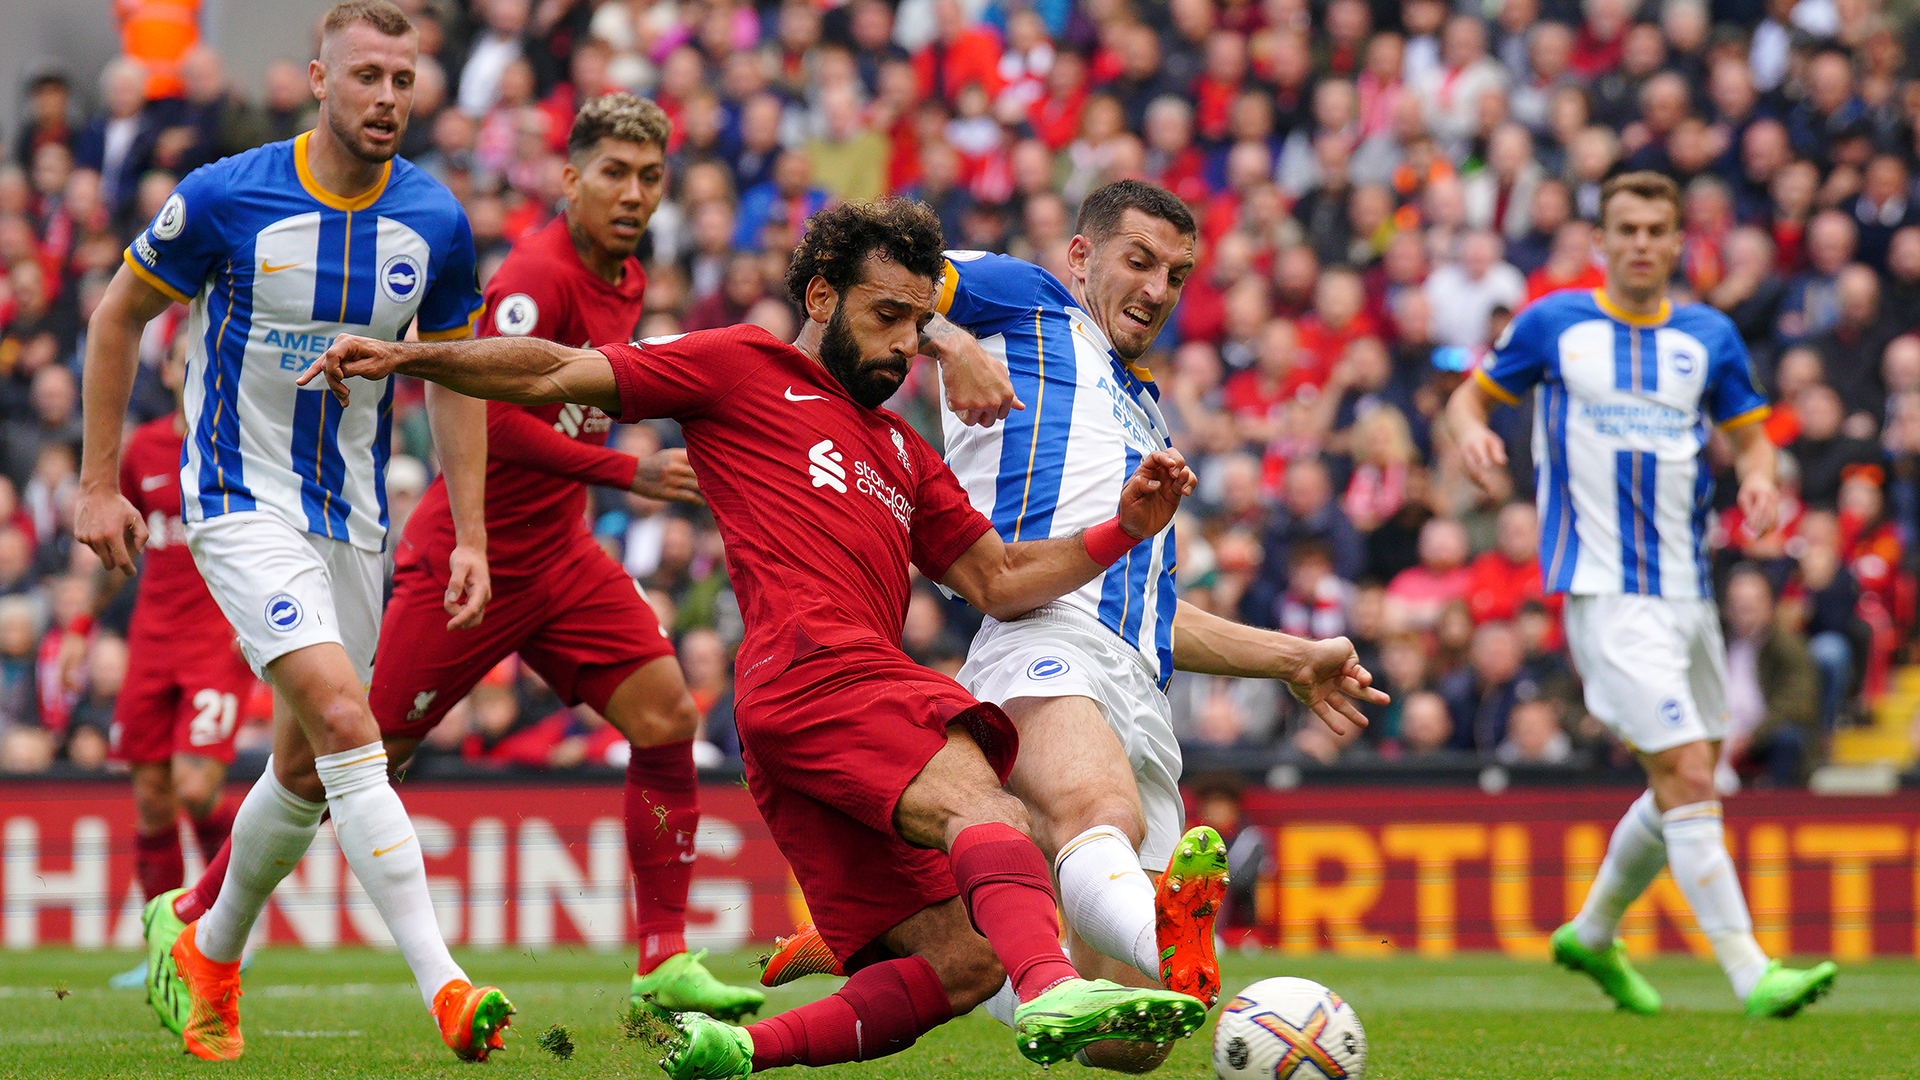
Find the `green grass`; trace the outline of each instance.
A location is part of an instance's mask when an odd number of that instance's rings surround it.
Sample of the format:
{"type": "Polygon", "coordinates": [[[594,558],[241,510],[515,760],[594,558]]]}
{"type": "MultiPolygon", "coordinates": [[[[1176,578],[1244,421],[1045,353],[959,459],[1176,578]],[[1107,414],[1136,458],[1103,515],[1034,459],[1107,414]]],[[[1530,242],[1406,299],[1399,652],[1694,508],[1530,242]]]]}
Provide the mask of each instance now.
{"type": "MultiPolygon", "coordinates": [[[[136,961],[131,953],[0,952],[0,1077],[152,1080],[174,1076],[254,1078],[498,1076],[654,1078],[656,1053],[621,1032],[628,967],[620,956],[576,951],[462,954],[471,975],[503,986],[520,1009],[505,1052],[480,1069],[460,1064],[441,1046],[397,954],[356,950],[317,954],[277,948],[263,952],[247,975],[244,1007],[248,1052],[237,1064],[215,1065],[185,1057],[149,1013],[139,992],[106,990],[106,977],[136,961]],[[557,1024],[565,1028],[576,1051],[564,1062],[538,1047],[536,1037],[557,1024]]],[[[1557,969],[1490,956],[1372,961],[1262,957],[1230,957],[1225,981],[1229,991],[1268,975],[1296,974],[1324,981],[1353,1002],[1367,1029],[1371,1050],[1369,1080],[1601,1080],[1920,1077],[1920,966],[1900,961],[1845,966],[1834,993],[1795,1021],[1754,1022],[1740,1017],[1717,968],[1685,959],[1655,961],[1643,968],[1668,1001],[1665,1015],[1648,1019],[1613,1014],[1585,981],[1557,969]]],[[[958,1020],[894,1059],[833,1069],[832,1077],[911,1079],[1041,1077],[1015,1053],[1005,1030],[981,1014],[958,1020]]],[[[1179,1048],[1160,1076],[1207,1078],[1211,1024],[1179,1048]]],[[[769,1009],[790,1007],[831,990],[836,982],[816,976],[772,993],[769,1009]]],[[[722,978],[749,979],[748,954],[708,959],[722,978]]]]}

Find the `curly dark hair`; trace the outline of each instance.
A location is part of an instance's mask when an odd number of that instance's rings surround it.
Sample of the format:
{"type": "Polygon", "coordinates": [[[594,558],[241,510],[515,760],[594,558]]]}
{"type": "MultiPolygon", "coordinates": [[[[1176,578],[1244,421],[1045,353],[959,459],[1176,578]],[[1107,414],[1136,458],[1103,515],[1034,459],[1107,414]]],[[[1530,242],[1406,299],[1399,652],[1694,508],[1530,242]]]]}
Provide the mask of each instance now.
{"type": "Polygon", "coordinates": [[[794,252],[785,279],[790,299],[804,309],[806,289],[816,275],[824,278],[839,294],[865,279],[867,259],[874,255],[896,262],[910,272],[938,281],[944,269],[944,239],[938,216],[922,202],[894,197],[869,202],[850,201],[817,213],[808,219],[804,236],[794,252]]]}

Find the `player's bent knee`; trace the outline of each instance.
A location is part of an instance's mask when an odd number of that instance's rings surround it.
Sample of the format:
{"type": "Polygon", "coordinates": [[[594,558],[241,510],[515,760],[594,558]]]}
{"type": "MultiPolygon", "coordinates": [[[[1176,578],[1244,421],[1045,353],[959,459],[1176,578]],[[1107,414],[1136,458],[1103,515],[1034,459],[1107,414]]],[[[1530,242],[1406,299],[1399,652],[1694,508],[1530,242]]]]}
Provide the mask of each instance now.
{"type": "Polygon", "coordinates": [[[674,700],[659,706],[649,704],[631,712],[616,722],[610,715],[609,721],[624,734],[635,747],[648,748],[693,739],[698,732],[701,716],[690,695],[683,692],[674,700]]]}
{"type": "Polygon", "coordinates": [[[1172,1043],[1162,1045],[1126,1040],[1103,1040],[1089,1045],[1085,1051],[1087,1064],[1099,1069],[1134,1074],[1142,1074],[1155,1070],[1167,1060],[1173,1049],[1172,1043]]]}

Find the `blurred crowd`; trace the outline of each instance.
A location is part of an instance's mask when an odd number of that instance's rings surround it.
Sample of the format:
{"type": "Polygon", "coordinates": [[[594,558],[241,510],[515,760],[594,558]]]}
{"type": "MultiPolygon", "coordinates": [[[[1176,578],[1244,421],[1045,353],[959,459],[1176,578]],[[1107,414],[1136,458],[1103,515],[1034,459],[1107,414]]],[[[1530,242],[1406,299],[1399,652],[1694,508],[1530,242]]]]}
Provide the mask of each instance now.
{"type": "MultiPolygon", "coordinates": [[[[1775,411],[1766,429],[1783,453],[1786,526],[1756,538],[1733,510],[1723,448],[1714,566],[1729,642],[1729,785],[1801,783],[1837,727],[1860,722],[1910,642],[1920,490],[1920,45],[1907,5],[1872,0],[789,0],[405,0],[423,48],[404,154],[450,187],[466,206],[487,275],[511,245],[557,213],[565,136],[578,101],[621,87],[655,98],[675,120],[668,191],[646,238],[648,336],[749,321],[791,336],[797,318],[779,283],[806,216],[836,200],[905,192],[937,209],[952,247],[1008,251],[1062,275],[1078,199],[1110,179],[1145,177],[1180,194],[1201,222],[1200,263],[1153,357],[1164,409],[1204,482],[1178,521],[1183,596],[1209,609],[1300,635],[1348,635],[1394,699],[1363,733],[1333,736],[1273,684],[1176,675],[1170,689],[1181,736],[1193,749],[1243,752],[1250,763],[1394,760],[1605,765],[1625,758],[1586,715],[1561,640],[1557,601],[1541,595],[1527,409],[1495,415],[1513,450],[1508,482],[1491,494],[1468,482],[1439,415],[1443,401],[1517,309],[1548,291],[1600,285],[1591,230],[1601,180],[1620,167],[1666,171],[1683,185],[1685,252],[1676,299],[1707,301],[1734,318],[1775,411]]],[[[85,325],[126,243],[188,169],[311,125],[304,64],[275,60],[259,86],[236,86],[215,53],[191,40],[136,35],[142,0],[121,0],[129,51],[93,79],[53,66],[31,75],[0,189],[0,769],[99,768],[126,649],[119,639],[129,595],[70,540],[85,325]]],[[[731,651],[741,631],[718,536],[705,515],[598,492],[593,529],[662,610],[706,720],[704,761],[731,756],[731,651]]],[[[567,710],[510,661],[447,720],[428,751],[473,762],[560,766],[618,759],[625,748],[598,717],[567,710]]],[[[955,671],[977,617],[920,584],[904,627],[906,648],[923,663],[955,671]]],[[[397,528],[433,462],[416,386],[401,397],[393,480],[397,528]]],[[[155,371],[180,323],[178,311],[149,328],[133,421],[171,409],[155,371]]],[[[939,376],[923,363],[893,404],[938,444],[939,376]]],[[[676,443],[671,425],[622,429],[618,440],[639,453],[676,443]]],[[[264,707],[256,701],[247,740],[261,744],[264,707]]]]}

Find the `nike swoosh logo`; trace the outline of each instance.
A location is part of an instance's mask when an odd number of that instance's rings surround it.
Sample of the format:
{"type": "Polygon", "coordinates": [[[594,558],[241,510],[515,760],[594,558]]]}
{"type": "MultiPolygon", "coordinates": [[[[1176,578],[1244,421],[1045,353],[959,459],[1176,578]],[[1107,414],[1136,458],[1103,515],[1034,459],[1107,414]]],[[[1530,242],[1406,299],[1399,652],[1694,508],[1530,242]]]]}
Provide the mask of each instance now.
{"type": "Polygon", "coordinates": [[[372,852],[375,857],[379,857],[394,850],[410,841],[414,838],[410,836],[401,841],[384,849],[376,849],[372,852]]]}
{"type": "Polygon", "coordinates": [[[1128,875],[1136,873],[1142,873],[1139,871],[1126,871],[1118,873],[1111,874],[1109,878],[1110,881],[1115,880],[1128,875]]]}
{"type": "Polygon", "coordinates": [[[141,482],[141,489],[149,492],[163,486],[172,479],[174,474],[160,474],[143,478],[141,482]]]}
{"type": "Polygon", "coordinates": [[[301,262],[292,263],[275,266],[263,260],[261,266],[261,273],[270,274],[302,265],[301,262]]]}
{"type": "Polygon", "coordinates": [[[824,396],[812,395],[796,395],[791,387],[785,389],[785,398],[790,401],[797,402],[812,400],[825,400],[824,396]]]}

